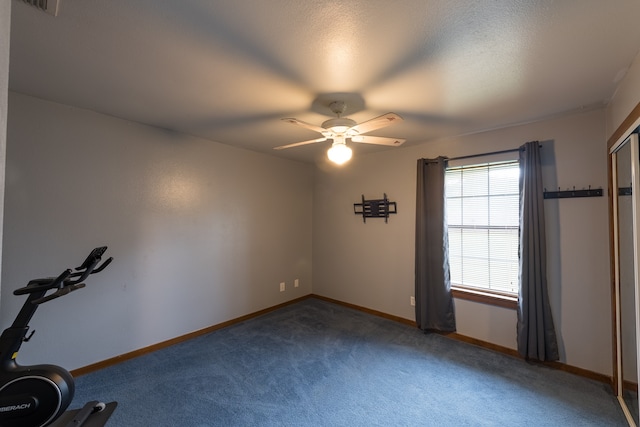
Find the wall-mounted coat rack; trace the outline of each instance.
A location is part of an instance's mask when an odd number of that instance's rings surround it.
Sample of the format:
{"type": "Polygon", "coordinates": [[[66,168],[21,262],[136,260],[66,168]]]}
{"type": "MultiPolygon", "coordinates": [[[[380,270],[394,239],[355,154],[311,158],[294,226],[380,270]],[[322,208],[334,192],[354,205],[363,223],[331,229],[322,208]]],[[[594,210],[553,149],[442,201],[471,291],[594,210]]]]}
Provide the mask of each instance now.
{"type": "Polygon", "coordinates": [[[585,197],[599,197],[603,195],[603,189],[591,189],[590,185],[588,189],[576,190],[574,186],[572,190],[567,190],[561,191],[559,187],[557,191],[550,191],[544,190],[544,199],[566,198],[585,197]]]}
{"type": "Polygon", "coordinates": [[[362,195],[362,203],[354,203],[354,213],[357,215],[362,215],[364,223],[366,223],[366,218],[385,218],[385,223],[389,222],[388,221],[389,214],[397,214],[397,209],[396,202],[390,202],[387,197],[386,193],[383,193],[384,195],[383,199],[379,199],[365,200],[364,195],[362,195]]]}
{"type": "Polygon", "coordinates": [[[632,187],[630,186],[628,187],[622,187],[618,188],[618,196],[631,196],[632,194],[632,187]]]}

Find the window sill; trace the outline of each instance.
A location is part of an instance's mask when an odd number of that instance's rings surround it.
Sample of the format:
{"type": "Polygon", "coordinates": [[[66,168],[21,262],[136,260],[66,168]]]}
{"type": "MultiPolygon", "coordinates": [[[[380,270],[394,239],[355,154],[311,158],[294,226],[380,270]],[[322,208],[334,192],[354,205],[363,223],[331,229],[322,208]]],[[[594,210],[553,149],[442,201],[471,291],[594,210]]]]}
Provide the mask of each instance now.
{"type": "Polygon", "coordinates": [[[517,309],[518,297],[487,292],[479,290],[472,290],[467,288],[453,287],[451,289],[454,298],[462,299],[497,306],[510,309],[517,309]]]}

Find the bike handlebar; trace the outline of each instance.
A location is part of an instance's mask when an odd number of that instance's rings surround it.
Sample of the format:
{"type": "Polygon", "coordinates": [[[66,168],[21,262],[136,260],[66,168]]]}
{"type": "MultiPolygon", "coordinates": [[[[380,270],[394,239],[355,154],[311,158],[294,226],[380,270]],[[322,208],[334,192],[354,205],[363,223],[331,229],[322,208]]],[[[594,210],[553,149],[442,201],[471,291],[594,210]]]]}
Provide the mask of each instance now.
{"type": "Polygon", "coordinates": [[[43,297],[35,299],[31,302],[34,304],[40,304],[68,294],[69,293],[78,289],[80,289],[86,286],[84,283],[78,283],[80,284],[67,285],[59,289],[55,292],[43,297]]]}
{"type": "Polygon", "coordinates": [[[81,265],[75,268],[76,271],[69,269],[64,270],[60,275],[55,278],[50,277],[31,280],[27,285],[14,291],[14,295],[19,295],[30,294],[36,292],[45,292],[58,287],[57,291],[45,296],[33,300],[33,304],[40,304],[65,295],[71,292],[84,287],[86,285],[80,282],[84,281],[89,275],[98,273],[105,269],[111,262],[114,258],[110,257],[98,266],[102,256],[107,249],[107,246],[94,248],[89,255],[81,265]]]}
{"type": "Polygon", "coordinates": [[[55,278],[51,277],[31,280],[25,287],[18,289],[14,291],[14,295],[20,295],[27,294],[39,291],[52,289],[61,286],[65,280],[72,276],[72,269],[65,269],[59,276],[55,278]]]}
{"type": "Polygon", "coordinates": [[[98,247],[92,250],[81,266],[74,268],[77,270],[88,269],[91,264],[95,265],[95,263],[99,262],[102,256],[108,247],[104,246],[102,247],[98,247]]]}
{"type": "Polygon", "coordinates": [[[108,259],[104,261],[101,265],[96,268],[95,268],[91,274],[94,274],[99,273],[103,270],[113,261],[113,257],[109,257],[108,259]]]}

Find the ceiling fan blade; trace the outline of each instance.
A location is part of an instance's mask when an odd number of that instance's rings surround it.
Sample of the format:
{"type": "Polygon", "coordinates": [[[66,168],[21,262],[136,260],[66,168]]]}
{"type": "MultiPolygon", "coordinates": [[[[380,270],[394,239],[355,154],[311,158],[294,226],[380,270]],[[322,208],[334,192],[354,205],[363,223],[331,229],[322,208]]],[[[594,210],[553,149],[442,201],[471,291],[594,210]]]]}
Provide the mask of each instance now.
{"type": "Polygon", "coordinates": [[[386,113],[386,114],[379,116],[361,123],[354,126],[350,129],[355,131],[359,134],[363,134],[374,130],[382,128],[403,120],[400,116],[394,113],[386,113]]]}
{"type": "Polygon", "coordinates": [[[319,133],[323,133],[327,130],[323,128],[322,127],[305,122],[294,118],[282,118],[281,120],[285,121],[289,123],[297,125],[314,131],[319,133]]]}
{"type": "Polygon", "coordinates": [[[399,146],[403,144],[406,140],[405,139],[384,137],[372,136],[358,135],[351,137],[352,142],[371,144],[379,145],[392,146],[399,146]]]}
{"type": "Polygon", "coordinates": [[[318,142],[322,142],[327,140],[327,138],[323,137],[322,138],[318,138],[316,139],[299,142],[281,146],[275,147],[272,149],[277,150],[278,150],[290,148],[299,146],[306,145],[318,142]]]}

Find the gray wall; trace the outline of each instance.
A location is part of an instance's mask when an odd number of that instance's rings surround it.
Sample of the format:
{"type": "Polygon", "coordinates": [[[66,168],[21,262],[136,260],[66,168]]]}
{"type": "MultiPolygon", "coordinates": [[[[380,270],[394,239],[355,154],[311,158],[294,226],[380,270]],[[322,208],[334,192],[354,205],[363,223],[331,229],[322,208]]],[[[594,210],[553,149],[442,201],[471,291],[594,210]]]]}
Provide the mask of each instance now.
{"type": "MultiPolygon", "coordinates": [[[[5,177],[7,121],[8,101],[8,84],[9,68],[10,46],[10,28],[11,2],[0,2],[0,225],[3,221],[4,205],[4,187],[5,177]]],[[[2,227],[0,227],[0,259],[2,256],[2,227]]]]}
{"type": "MultiPolygon", "coordinates": [[[[445,155],[451,157],[514,148],[528,141],[537,140],[543,142],[544,184],[548,189],[567,188],[607,188],[607,160],[604,110],[597,110],[567,117],[531,124],[355,157],[345,168],[320,170],[316,174],[314,202],[313,281],[314,293],[413,320],[415,309],[408,304],[414,292],[414,248],[416,163],[418,158],[445,155]],[[398,204],[398,214],[391,216],[387,225],[383,220],[368,219],[366,224],[352,210],[363,194],[368,198],[380,198],[384,193],[398,204]]],[[[549,283],[553,309],[559,335],[562,361],[570,365],[611,375],[611,303],[609,279],[608,222],[607,197],[583,199],[549,200],[545,202],[547,224],[549,283]]],[[[456,299],[458,333],[515,349],[516,312],[512,310],[456,299]]]]}
{"type": "Polygon", "coordinates": [[[0,321],[6,328],[24,299],[10,293],[34,277],[56,275],[65,267],[76,267],[92,247],[106,244],[115,261],[107,270],[89,280],[87,288],[41,306],[31,325],[38,331],[33,340],[23,346],[19,360],[23,363],[48,362],[74,369],[263,309],[311,293],[311,252],[313,167],[150,127],[9,92],[6,197],[0,321]],[[288,289],[279,293],[279,283],[284,281],[288,289]],[[292,287],[295,278],[300,279],[300,288],[292,287]]]}
{"type": "MultiPolygon", "coordinates": [[[[640,101],[640,52],[629,67],[624,79],[619,83],[616,92],[614,96],[607,106],[607,139],[611,136],[636,106],[640,101]]],[[[635,122],[634,127],[640,125],[639,121],[635,122]]]]}
{"type": "MultiPolygon", "coordinates": [[[[10,322],[22,301],[10,293],[32,277],[56,274],[62,266],[74,266],[94,245],[107,244],[116,260],[113,266],[89,282],[88,288],[43,306],[33,321],[38,335],[24,347],[19,359],[24,363],[50,362],[73,369],[262,309],[311,292],[414,320],[409,298],[413,294],[415,166],[418,157],[453,156],[511,148],[531,139],[543,140],[546,187],[606,187],[605,113],[600,110],[522,126],[356,157],[346,167],[328,169],[311,166],[241,150],[10,92],[7,149],[6,209],[0,316],[3,328],[10,322]],[[397,203],[399,212],[388,221],[370,220],[365,224],[352,212],[362,193],[369,198],[380,197],[384,191],[397,203]],[[279,281],[287,282],[287,291],[281,294],[277,289],[279,281]],[[295,277],[301,280],[300,288],[291,288],[295,277]]],[[[546,201],[549,248],[549,281],[564,363],[611,375],[611,326],[607,226],[607,198],[546,201]]],[[[459,333],[508,347],[515,348],[515,311],[456,299],[459,333]]]]}

